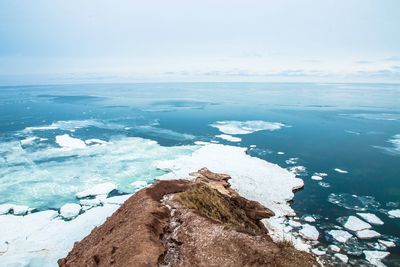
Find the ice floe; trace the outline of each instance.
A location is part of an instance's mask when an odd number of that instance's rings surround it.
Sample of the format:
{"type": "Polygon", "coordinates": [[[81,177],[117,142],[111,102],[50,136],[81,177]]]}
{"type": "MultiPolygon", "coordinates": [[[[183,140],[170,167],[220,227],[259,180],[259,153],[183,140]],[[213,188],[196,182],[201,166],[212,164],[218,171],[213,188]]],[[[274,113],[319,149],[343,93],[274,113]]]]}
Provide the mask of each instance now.
{"type": "Polygon", "coordinates": [[[305,224],[299,232],[300,236],[307,240],[311,240],[315,241],[318,240],[319,236],[319,233],[316,227],[308,224],[305,224]]]}
{"type": "Polygon", "coordinates": [[[65,135],[60,135],[56,136],[56,143],[61,147],[70,149],[74,149],[85,148],[86,146],[85,142],[77,138],[74,138],[68,135],[69,134],[63,134],[65,135]]]}
{"type": "Polygon", "coordinates": [[[124,195],[116,196],[108,198],[101,202],[108,204],[113,204],[122,205],[126,200],[132,196],[132,194],[128,194],[124,195]]]}
{"type": "Polygon", "coordinates": [[[26,145],[30,144],[34,141],[39,139],[40,138],[35,136],[31,136],[29,137],[25,137],[27,138],[23,139],[20,141],[22,145],[26,145]]]}
{"type": "Polygon", "coordinates": [[[316,221],[314,217],[311,216],[307,216],[302,219],[307,222],[312,223],[316,221]]]}
{"type": "Polygon", "coordinates": [[[366,221],[371,224],[378,225],[383,225],[384,223],[381,219],[374,214],[370,213],[357,213],[357,215],[364,219],[366,221]]]}
{"type": "Polygon", "coordinates": [[[317,256],[322,256],[326,254],[326,251],[318,249],[319,248],[314,248],[316,249],[312,249],[311,252],[317,256]]]}
{"type": "Polygon", "coordinates": [[[121,129],[124,127],[123,126],[116,124],[112,123],[108,123],[96,120],[71,120],[69,121],[56,121],[49,125],[36,126],[30,127],[26,127],[23,131],[23,132],[28,133],[36,131],[58,130],[71,131],[78,129],[89,127],[94,127],[106,129],[121,129]]]}
{"type": "Polygon", "coordinates": [[[290,226],[294,228],[297,228],[303,225],[299,222],[293,220],[289,220],[289,222],[288,222],[290,226]]]}
{"type": "Polygon", "coordinates": [[[89,139],[85,140],[85,144],[90,145],[104,145],[108,144],[108,142],[100,139],[92,138],[94,139],[89,139]]]}
{"type": "Polygon", "coordinates": [[[81,210],[81,206],[79,204],[73,203],[67,203],[62,206],[60,210],[60,214],[63,218],[68,219],[72,219],[78,216],[81,210]]]}
{"type": "Polygon", "coordinates": [[[330,184],[326,182],[318,182],[318,183],[321,187],[328,188],[330,187],[330,184]]]}
{"type": "Polygon", "coordinates": [[[352,237],[354,237],[351,234],[346,231],[342,230],[331,230],[327,233],[329,234],[336,240],[339,242],[344,243],[345,243],[352,237]]]}
{"type": "Polygon", "coordinates": [[[373,265],[378,267],[382,267],[386,266],[380,261],[390,255],[390,253],[389,252],[379,251],[370,251],[366,250],[362,252],[365,254],[366,260],[372,264],[373,265]]]}
{"type": "Polygon", "coordinates": [[[357,237],[361,239],[368,239],[377,238],[381,237],[381,234],[373,230],[367,229],[365,230],[357,231],[356,234],[357,237]]]}
{"type": "Polygon", "coordinates": [[[311,179],[319,181],[323,179],[321,176],[315,175],[313,175],[312,174],[311,179]]]}
{"type": "Polygon", "coordinates": [[[354,216],[349,216],[347,220],[343,225],[345,228],[355,232],[363,230],[370,229],[371,227],[371,225],[360,219],[354,216]]]}
{"type": "Polygon", "coordinates": [[[388,211],[388,215],[395,218],[400,218],[400,209],[394,209],[396,210],[392,210],[388,211]]]}
{"type": "Polygon", "coordinates": [[[333,204],[349,209],[360,211],[372,210],[376,210],[380,207],[380,203],[376,201],[374,197],[370,196],[363,196],[353,195],[346,193],[341,193],[339,194],[335,193],[331,193],[328,197],[328,201],[333,204]]]}
{"type": "Polygon", "coordinates": [[[288,170],[294,174],[300,176],[305,176],[307,175],[307,171],[305,166],[290,166],[292,167],[288,167],[287,170],[288,170]]]}
{"type": "Polygon", "coordinates": [[[388,240],[382,240],[380,239],[377,241],[386,247],[389,248],[394,247],[396,246],[395,242],[388,240]]]}
{"type": "Polygon", "coordinates": [[[106,182],[106,183],[99,184],[92,186],[92,187],[81,192],[78,192],[76,195],[77,198],[82,198],[92,196],[102,195],[106,195],[117,188],[117,185],[114,183],[110,182],[106,182]]]}
{"type": "Polygon", "coordinates": [[[340,252],[341,248],[340,250],[340,247],[337,246],[332,244],[333,245],[329,245],[328,248],[334,252],[340,252]]]}
{"type": "Polygon", "coordinates": [[[280,151],[276,153],[279,155],[284,155],[285,153],[280,151]]]}
{"type": "Polygon", "coordinates": [[[149,184],[145,181],[137,181],[133,182],[130,184],[135,190],[139,190],[147,186],[149,184]]]}
{"type": "Polygon", "coordinates": [[[232,136],[232,135],[225,134],[221,134],[219,135],[214,136],[216,137],[227,141],[234,142],[241,142],[242,140],[241,138],[232,136]]]}
{"type": "Polygon", "coordinates": [[[291,157],[293,158],[289,158],[288,160],[285,160],[285,163],[289,165],[292,165],[297,164],[297,163],[299,159],[298,157],[291,157]]]}
{"type": "Polygon", "coordinates": [[[339,168],[335,168],[334,170],[339,173],[345,174],[349,172],[347,171],[339,168]]]}
{"type": "Polygon", "coordinates": [[[0,205],[0,215],[11,213],[12,213],[15,215],[23,215],[27,214],[27,213],[32,210],[27,206],[25,205],[18,205],[5,203],[0,205]]]}
{"type": "Polygon", "coordinates": [[[285,124],[276,122],[256,121],[218,121],[210,125],[211,126],[226,134],[249,134],[254,132],[263,130],[267,130],[271,131],[278,130],[286,126],[285,124]]]}
{"type": "Polygon", "coordinates": [[[346,263],[348,262],[348,257],[345,255],[340,253],[336,253],[333,255],[341,261],[341,262],[346,263]]]}

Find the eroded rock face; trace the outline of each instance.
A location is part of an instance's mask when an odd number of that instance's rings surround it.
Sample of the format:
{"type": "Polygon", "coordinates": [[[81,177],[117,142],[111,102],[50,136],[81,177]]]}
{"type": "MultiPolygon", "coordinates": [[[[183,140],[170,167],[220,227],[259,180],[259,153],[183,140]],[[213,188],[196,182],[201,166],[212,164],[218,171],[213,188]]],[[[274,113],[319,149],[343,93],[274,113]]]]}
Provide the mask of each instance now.
{"type": "Polygon", "coordinates": [[[192,174],[197,178],[193,181],[184,180],[158,181],[153,185],[141,190],[130,198],[101,226],[94,229],[89,236],[77,243],[67,257],[59,260],[59,266],[297,266],[317,266],[315,259],[309,254],[295,250],[291,245],[286,243],[278,244],[273,243],[260,219],[272,217],[274,213],[257,202],[245,199],[230,187],[228,175],[212,173],[208,169],[204,168],[192,174]]]}

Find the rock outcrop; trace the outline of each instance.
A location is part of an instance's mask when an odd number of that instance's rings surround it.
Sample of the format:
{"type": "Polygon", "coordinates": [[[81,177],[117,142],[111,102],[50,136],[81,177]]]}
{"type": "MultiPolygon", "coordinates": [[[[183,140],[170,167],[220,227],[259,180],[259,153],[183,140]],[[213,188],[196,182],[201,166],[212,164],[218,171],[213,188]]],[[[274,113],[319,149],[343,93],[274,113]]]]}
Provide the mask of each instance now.
{"type": "Polygon", "coordinates": [[[151,186],[141,190],[130,198],[102,225],[94,229],[89,236],[76,243],[67,257],[59,260],[59,266],[208,266],[318,266],[317,262],[310,254],[298,251],[288,242],[274,243],[269,236],[266,229],[260,220],[274,215],[272,211],[255,201],[248,200],[242,197],[230,187],[229,181],[230,177],[226,175],[213,173],[204,168],[193,174],[196,178],[194,181],[184,180],[159,181],[151,186]]]}

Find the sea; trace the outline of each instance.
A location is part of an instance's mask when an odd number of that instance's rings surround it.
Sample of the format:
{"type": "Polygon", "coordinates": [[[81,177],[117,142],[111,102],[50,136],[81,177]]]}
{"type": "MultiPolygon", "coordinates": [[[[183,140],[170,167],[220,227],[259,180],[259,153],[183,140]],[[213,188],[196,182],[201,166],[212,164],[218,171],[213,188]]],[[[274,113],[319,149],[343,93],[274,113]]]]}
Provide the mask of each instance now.
{"type": "Polygon", "coordinates": [[[294,173],[304,181],[304,187],[295,193],[291,205],[299,219],[311,215],[320,234],[316,247],[323,249],[334,243],[340,246],[351,262],[366,264],[362,250],[388,251],[390,255],[381,261],[388,266],[400,266],[400,218],[396,217],[396,210],[400,213],[400,84],[300,83],[134,83],[130,84],[81,84],[6,86],[0,86],[0,204],[9,203],[30,206],[32,212],[59,208],[66,203],[77,202],[76,193],[101,182],[110,181],[119,185],[114,194],[133,193],[132,182],[140,181],[152,182],[166,171],[155,167],[154,162],[189,155],[195,151],[195,144],[210,142],[246,148],[247,154],[278,165],[294,173]],[[361,218],[357,213],[371,213],[380,218],[383,224],[372,225],[372,229],[380,234],[379,238],[363,239],[355,238],[344,244],[337,243],[328,232],[332,229],[343,229],[343,224],[349,215],[361,218]],[[377,239],[394,242],[395,247],[386,247],[377,239]]]}

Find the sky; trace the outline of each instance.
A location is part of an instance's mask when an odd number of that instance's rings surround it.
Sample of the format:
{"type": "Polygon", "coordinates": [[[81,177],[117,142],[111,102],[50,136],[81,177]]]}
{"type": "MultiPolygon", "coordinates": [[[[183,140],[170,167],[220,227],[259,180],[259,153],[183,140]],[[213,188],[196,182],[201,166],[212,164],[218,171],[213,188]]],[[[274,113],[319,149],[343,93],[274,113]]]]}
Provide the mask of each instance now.
{"type": "Polygon", "coordinates": [[[16,84],[90,82],[230,81],[279,82],[295,81],[314,82],[400,82],[400,1],[396,0],[231,0],[206,0],[198,1],[176,0],[148,0],[144,1],[128,0],[64,0],[1,0],[0,5],[0,85],[16,84]]]}

